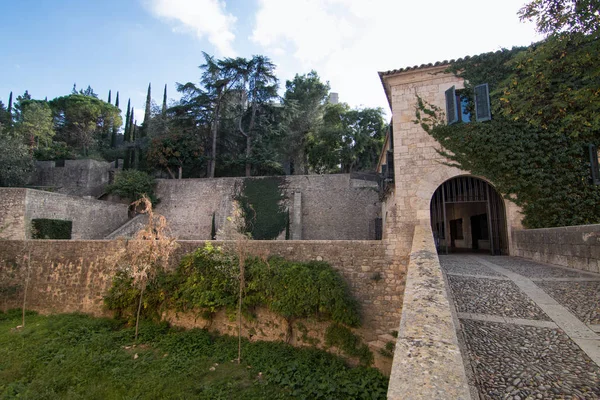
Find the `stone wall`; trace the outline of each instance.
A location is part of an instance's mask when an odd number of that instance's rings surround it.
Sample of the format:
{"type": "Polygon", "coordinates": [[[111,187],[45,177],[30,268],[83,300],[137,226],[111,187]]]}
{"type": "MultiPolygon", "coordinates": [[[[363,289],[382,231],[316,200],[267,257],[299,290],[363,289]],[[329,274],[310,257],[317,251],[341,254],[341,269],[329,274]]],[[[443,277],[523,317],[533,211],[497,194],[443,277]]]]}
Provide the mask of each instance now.
{"type": "MultiPolygon", "coordinates": [[[[82,241],[78,240],[66,241],[43,240],[29,241],[0,241],[0,295],[5,296],[0,300],[1,308],[20,307],[26,264],[22,257],[31,251],[31,272],[27,297],[28,308],[44,313],[79,311],[96,315],[106,315],[102,299],[110,285],[115,271],[113,255],[126,246],[126,241],[82,241]]],[[[329,262],[343,277],[348,284],[352,293],[361,303],[363,327],[358,330],[366,341],[377,340],[378,335],[387,334],[397,328],[400,318],[404,285],[404,269],[398,260],[391,260],[386,256],[385,247],[381,241],[251,241],[250,248],[251,254],[276,255],[298,261],[321,260],[329,262]]],[[[182,255],[204,245],[204,241],[179,241],[180,247],[172,262],[177,262],[182,255]]],[[[235,246],[235,242],[212,241],[212,245],[235,246]]]]}
{"type": "Polygon", "coordinates": [[[388,399],[470,399],[469,388],[459,346],[450,304],[434,242],[429,220],[421,220],[415,227],[407,275],[402,313],[394,355],[388,391],[388,399]]]}
{"type": "MultiPolygon", "coordinates": [[[[458,89],[465,88],[462,79],[444,71],[448,65],[440,65],[382,74],[381,78],[392,110],[393,120],[393,152],[395,176],[395,192],[385,200],[395,204],[395,212],[389,212],[385,224],[384,238],[393,243],[399,255],[409,253],[412,245],[413,229],[419,219],[429,220],[431,199],[436,189],[447,180],[460,175],[468,175],[468,171],[464,171],[444,164],[447,160],[438,153],[441,145],[420,126],[414,123],[417,100],[417,96],[445,111],[445,91],[453,85],[458,89]]],[[[512,255],[511,234],[512,229],[521,229],[521,215],[518,207],[511,202],[505,200],[505,208],[507,215],[509,250],[512,255]]]]}
{"type": "Polygon", "coordinates": [[[57,162],[53,161],[38,161],[29,183],[30,186],[52,188],[54,192],[77,196],[88,196],[97,197],[103,194],[105,186],[109,183],[109,177],[110,171],[115,171],[114,162],[111,163],[89,159],[82,160],[64,160],[64,166],[56,166],[57,162]]]}
{"type": "Polygon", "coordinates": [[[591,272],[600,273],[600,224],[591,225],[524,230],[513,231],[513,242],[515,246],[514,255],[530,259],[535,261],[558,265],[591,272]]]}
{"type": "Polygon", "coordinates": [[[7,229],[0,233],[0,237],[15,239],[31,238],[31,219],[50,219],[67,220],[72,221],[72,239],[100,239],[109,234],[128,221],[128,205],[120,204],[30,189],[10,188],[0,188],[0,226],[7,225],[7,229]]]}
{"type": "MultiPolygon", "coordinates": [[[[302,240],[366,240],[375,238],[375,219],[380,216],[381,207],[375,182],[353,179],[347,174],[326,175],[285,176],[284,181],[286,201],[285,206],[289,209],[292,219],[294,215],[294,193],[300,193],[301,220],[300,227],[302,240]]],[[[217,229],[225,233],[229,217],[233,214],[234,198],[241,189],[244,179],[260,179],[258,178],[218,178],[210,179],[158,180],[157,195],[161,201],[157,207],[157,211],[166,217],[176,237],[187,240],[201,240],[210,239],[213,212],[217,229]]],[[[220,234],[219,238],[230,239],[220,234]]]]}

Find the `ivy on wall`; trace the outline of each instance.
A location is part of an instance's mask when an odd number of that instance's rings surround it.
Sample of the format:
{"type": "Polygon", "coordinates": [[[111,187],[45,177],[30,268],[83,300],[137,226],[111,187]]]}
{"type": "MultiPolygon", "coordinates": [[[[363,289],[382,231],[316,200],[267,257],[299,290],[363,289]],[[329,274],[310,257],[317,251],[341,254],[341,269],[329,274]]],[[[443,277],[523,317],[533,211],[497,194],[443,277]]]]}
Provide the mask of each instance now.
{"type": "Polygon", "coordinates": [[[32,239],[71,239],[72,227],[72,221],[49,219],[32,219],[31,225],[32,227],[32,239]]]}
{"type": "Polygon", "coordinates": [[[236,199],[239,202],[244,220],[243,233],[249,234],[253,239],[260,240],[271,240],[276,238],[280,233],[286,229],[287,221],[287,213],[282,203],[286,199],[283,190],[285,182],[284,178],[276,177],[266,177],[264,178],[245,179],[240,193],[236,199]]]}
{"type": "Polygon", "coordinates": [[[442,110],[418,98],[415,124],[419,124],[443,146],[441,154],[450,160],[449,164],[489,179],[501,193],[521,207],[524,213],[523,225],[528,228],[536,228],[600,223],[600,186],[590,184],[590,169],[589,144],[600,144],[600,117],[597,111],[600,107],[600,68],[592,63],[593,55],[600,51],[600,41],[581,37],[576,41],[558,37],[552,37],[529,48],[517,48],[485,54],[462,60],[452,65],[447,71],[465,79],[465,94],[469,99],[468,109],[473,110],[472,88],[477,84],[489,83],[493,118],[489,122],[447,125],[443,122],[442,110]]]}

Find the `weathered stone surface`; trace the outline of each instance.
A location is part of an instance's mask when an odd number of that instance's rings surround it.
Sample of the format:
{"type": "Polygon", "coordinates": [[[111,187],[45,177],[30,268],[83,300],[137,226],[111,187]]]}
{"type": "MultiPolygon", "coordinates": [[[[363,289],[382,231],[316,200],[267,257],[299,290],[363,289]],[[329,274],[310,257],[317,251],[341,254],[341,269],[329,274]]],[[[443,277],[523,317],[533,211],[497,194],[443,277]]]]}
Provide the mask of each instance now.
{"type": "MultiPolygon", "coordinates": [[[[301,220],[297,227],[293,219],[290,227],[299,230],[293,236],[306,240],[367,240],[375,238],[375,219],[381,215],[381,205],[376,185],[372,182],[353,180],[350,174],[337,174],[333,175],[282,176],[284,183],[285,205],[289,208],[291,218],[298,213],[301,220]],[[294,194],[301,200],[297,204],[301,209],[295,209],[294,194]]],[[[161,200],[156,210],[167,218],[176,237],[187,240],[201,240],[210,239],[213,212],[218,229],[223,229],[228,222],[227,218],[232,215],[234,198],[241,188],[245,178],[216,178],[215,179],[158,180],[157,195],[161,200]]],[[[232,238],[219,236],[220,240],[232,238]]]]}
{"type": "Polygon", "coordinates": [[[388,391],[388,399],[471,399],[451,312],[443,277],[432,236],[431,229],[427,224],[415,226],[412,250],[409,262],[402,314],[388,391]]]}
{"type": "Polygon", "coordinates": [[[65,220],[72,221],[72,239],[101,239],[128,221],[128,209],[127,205],[36,190],[16,188],[0,188],[0,226],[7,226],[0,234],[0,237],[11,239],[23,239],[31,237],[31,220],[41,218],[65,220]]]}
{"type": "Polygon", "coordinates": [[[537,261],[600,274],[600,224],[588,225],[565,227],[524,230],[519,230],[512,233],[514,245],[513,255],[537,261]]]}
{"type": "MultiPolygon", "coordinates": [[[[17,241],[0,241],[0,308],[21,307],[24,277],[26,265],[22,258],[31,251],[31,274],[28,287],[27,307],[44,313],[81,311],[95,315],[105,315],[103,297],[110,286],[115,272],[114,261],[111,256],[125,248],[127,242],[106,240],[88,241],[55,241],[51,240],[17,241]]],[[[379,241],[251,241],[249,250],[253,255],[280,256],[293,260],[306,261],[321,259],[328,262],[338,271],[348,284],[351,294],[360,302],[363,326],[358,330],[366,341],[376,340],[379,335],[389,333],[396,329],[400,320],[405,274],[404,259],[392,260],[387,256],[383,242],[379,241]],[[365,273],[362,268],[368,264],[372,272],[365,273]]],[[[180,246],[172,260],[174,266],[183,255],[203,246],[205,241],[179,241],[180,246]]],[[[211,241],[213,245],[234,248],[235,241],[211,241]]]]}

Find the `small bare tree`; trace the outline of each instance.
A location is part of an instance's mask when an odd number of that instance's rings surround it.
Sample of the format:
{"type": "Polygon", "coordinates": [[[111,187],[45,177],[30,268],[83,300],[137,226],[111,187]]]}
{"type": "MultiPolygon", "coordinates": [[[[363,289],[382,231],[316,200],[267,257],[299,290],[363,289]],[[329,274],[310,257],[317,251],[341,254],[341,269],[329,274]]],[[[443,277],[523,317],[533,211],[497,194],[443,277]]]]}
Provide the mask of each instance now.
{"type": "Polygon", "coordinates": [[[146,286],[149,281],[154,278],[159,271],[167,266],[171,255],[178,246],[176,242],[175,238],[169,237],[167,222],[164,216],[153,213],[152,205],[148,197],[144,196],[132,204],[135,209],[144,214],[148,214],[148,221],[145,227],[136,234],[134,238],[127,243],[127,248],[121,261],[126,262],[129,268],[129,272],[133,279],[133,285],[140,290],[140,294],[136,317],[135,342],[138,338],[139,320],[143,303],[143,297],[146,286]]]}

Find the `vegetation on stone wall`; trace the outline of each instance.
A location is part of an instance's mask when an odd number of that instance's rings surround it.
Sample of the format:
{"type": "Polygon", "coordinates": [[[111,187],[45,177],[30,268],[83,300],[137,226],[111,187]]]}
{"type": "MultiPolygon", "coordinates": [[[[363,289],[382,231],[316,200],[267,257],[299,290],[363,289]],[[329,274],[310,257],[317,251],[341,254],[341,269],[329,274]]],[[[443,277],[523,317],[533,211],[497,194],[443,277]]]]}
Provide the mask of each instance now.
{"type": "MultiPolygon", "coordinates": [[[[293,322],[302,318],[312,318],[322,321],[333,321],[337,326],[359,327],[360,323],[358,304],[351,296],[347,286],[337,272],[324,262],[293,262],[278,258],[263,259],[259,258],[247,258],[245,265],[242,311],[247,317],[253,318],[256,307],[264,307],[287,319],[287,339],[291,339],[293,322]]],[[[158,319],[163,310],[174,310],[180,312],[192,312],[209,319],[218,311],[224,309],[234,316],[239,297],[239,268],[236,256],[214,247],[209,243],[184,257],[174,272],[160,272],[148,282],[144,296],[143,313],[147,318],[158,319]]],[[[133,317],[141,290],[133,286],[133,281],[128,275],[118,274],[105,300],[105,305],[119,316],[133,317]]],[[[351,350],[347,345],[343,352],[352,357],[357,357],[367,364],[372,362],[368,349],[351,350]]],[[[338,347],[339,343],[337,338],[329,345],[338,347]]]]}
{"type": "Polygon", "coordinates": [[[250,234],[252,239],[261,240],[269,240],[277,238],[278,235],[286,229],[287,221],[287,213],[283,205],[285,199],[284,190],[285,179],[278,177],[270,177],[266,178],[245,179],[241,191],[236,199],[239,202],[244,222],[242,230],[244,234],[250,234]]]}
{"type": "Polygon", "coordinates": [[[310,348],[295,348],[282,343],[241,341],[245,358],[241,365],[229,362],[237,356],[237,338],[215,335],[200,329],[184,331],[145,321],[140,327],[140,345],[133,347],[130,342],[134,328],[125,326],[120,321],[94,318],[80,314],[69,314],[45,316],[28,315],[29,324],[19,331],[13,328],[21,322],[21,310],[14,310],[7,313],[0,312],[0,359],[3,363],[0,378],[0,398],[129,398],[146,399],[169,398],[220,399],[280,399],[301,398],[324,399],[385,399],[388,379],[375,369],[362,367],[350,368],[340,357],[310,348]]]}
{"type": "Polygon", "coordinates": [[[72,221],[49,219],[32,219],[31,224],[31,233],[32,239],[71,239],[72,229],[72,221]]]}
{"type": "Polygon", "coordinates": [[[475,85],[489,83],[492,121],[447,125],[441,119],[442,111],[419,99],[416,121],[444,147],[442,154],[458,167],[489,179],[501,193],[522,207],[525,215],[522,223],[529,228],[563,226],[596,223],[600,223],[600,186],[591,184],[589,144],[600,145],[600,118],[597,112],[600,107],[600,68],[594,56],[600,52],[600,41],[597,34],[586,35],[579,33],[556,33],[545,40],[528,48],[518,48],[489,53],[459,61],[448,70],[465,79],[465,94],[469,99],[469,110],[474,111],[472,90],[475,85]]]}
{"type": "Polygon", "coordinates": [[[124,170],[117,173],[113,183],[107,186],[107,192],[127,199],[132,202],[140,199],[145,195],[150,199],[153,204],[156,204],[157,199],[154,192],[156,184],[155,179],[145,172],[136,170],[124,170]]]}

